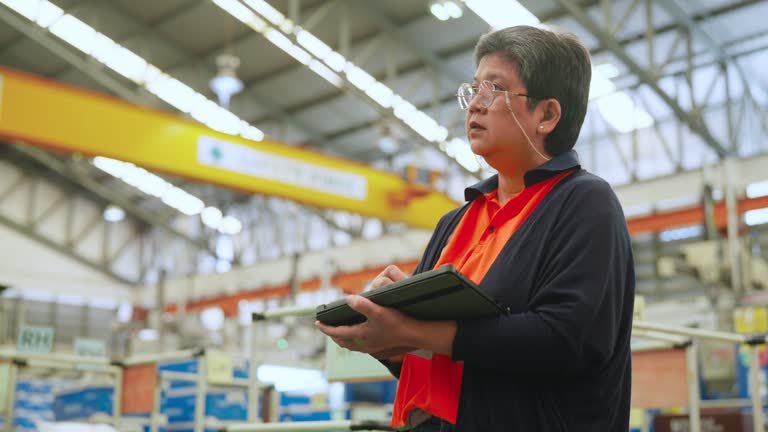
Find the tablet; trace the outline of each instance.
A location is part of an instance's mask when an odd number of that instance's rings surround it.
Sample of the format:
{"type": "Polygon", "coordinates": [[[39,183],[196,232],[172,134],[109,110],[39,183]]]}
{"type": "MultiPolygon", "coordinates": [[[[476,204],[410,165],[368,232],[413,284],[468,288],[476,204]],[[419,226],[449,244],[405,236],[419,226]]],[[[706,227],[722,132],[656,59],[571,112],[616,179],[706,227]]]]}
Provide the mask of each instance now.
{"type": "MultiPolygon", "coordinates": [[[[450,265],[446,265],[434,270],[425,272],[361,294],[363,296],[382,306],[395,308],[408,315],[421,320],[448,320],[489,318],[504,313],[504,309],[480,288],[450,265]]],[[[323,323],[336,326],[357,324],[366,321],[365,317],[348,306],[345,299],[340,299],[331,303],[319,305],[316,310],[316,319],[323,323]]]]}

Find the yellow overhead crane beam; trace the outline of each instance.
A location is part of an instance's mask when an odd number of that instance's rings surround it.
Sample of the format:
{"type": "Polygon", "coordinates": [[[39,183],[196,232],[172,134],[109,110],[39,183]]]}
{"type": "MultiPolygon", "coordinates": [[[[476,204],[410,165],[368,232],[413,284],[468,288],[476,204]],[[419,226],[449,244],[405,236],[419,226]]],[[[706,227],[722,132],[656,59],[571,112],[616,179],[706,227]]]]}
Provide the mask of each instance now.
{"type": "Polygon", "coordinates": [[[110,97],[85,91],[16,71],[0,68],[0,138],[21,141],[62,152],[113,158],[132,163],[148,169],[250,193],[277,196],[318,207],[342,210],[420,228],[433,228],[441,215],[459,205],[447,196],[424,187],[409,184],[397,175],[372,169],[366,166],[268,140],[258,142],[217,132],[197,123],[166,113],[141,107],[110,97]]]}

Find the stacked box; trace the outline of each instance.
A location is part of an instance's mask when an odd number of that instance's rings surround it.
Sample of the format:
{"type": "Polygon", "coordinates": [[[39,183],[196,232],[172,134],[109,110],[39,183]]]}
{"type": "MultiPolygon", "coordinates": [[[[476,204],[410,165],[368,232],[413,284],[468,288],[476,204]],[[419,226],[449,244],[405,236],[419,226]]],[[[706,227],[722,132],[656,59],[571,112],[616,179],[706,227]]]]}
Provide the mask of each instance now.
{"type": "MultiPolygon", "coordinates": [[[[195,416],[195,406],[196,390],[194,382],[176,381],[170,381],[161,394],[160,408],[161,414],[166,416],[168,423],[163,429],[169,432],[184,432],[192,430],[195,416]]],[[[205,418],[223,421],[247,421],[247,411],[248,401],[246,389],[234,388],[221,389],[211,386],[205,396],[205,418]]],[[[188,373],[197,373],[199,369],[199,362],[195,359],[161,364],[157,366],[160,371],[170,371],[188,373]]],[[[233,378],[248,379],[248,366],[247,361],[238,361],[233,358],[233,378]]]]}
{"type": "Polygon", "coordinates": [[[36,379],[25,379],[17,381],[15,393],[14,408],[14,422],[16,432],[37,432],[36,421],[54,421],[54,402],[53,393],[66,384],[62,381],[55,381],[36,379]]]}
{"type": "Polygon", "coordinates": [[[325,421],[332,420],[332,415],[327,403],[313,403],[313,398],[308,395],[296,393],[281,392],[279,399],[279,406],[278,419],[280,422],[317,421],[325,421]]]}
{"type": "Polygon", "coordinates": [[[114,390],[113,386],[91,386],[63,391],[56,394],[54,404],[54,412],[56,421],[86,421],[98,416],[104,416],[111,417],[113,412],[114,390]]]}

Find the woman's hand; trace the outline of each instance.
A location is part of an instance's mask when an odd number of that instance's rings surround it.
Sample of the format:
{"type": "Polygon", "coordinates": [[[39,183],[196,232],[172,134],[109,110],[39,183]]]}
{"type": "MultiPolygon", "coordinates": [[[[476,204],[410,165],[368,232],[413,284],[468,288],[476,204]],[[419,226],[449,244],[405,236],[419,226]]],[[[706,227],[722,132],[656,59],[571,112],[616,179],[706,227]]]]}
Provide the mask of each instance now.
{"type": "Polygon", "coordinates": [[[371,284],[374,289],[399,281],[408,277],[406,274],[395,265],[389,265],[373,280],[371,284]]]}
{"type": "MultiPolygon", "coordinates": [[[[351,326],[328,326],[316,320],[315,326],[321,331],[332,338],[340,347],[369,354],[377,358],[382,359],[417,349],[425,349],[438,353],[450,355],[456,330],[456,321],[418,321],[394,309],[377,305],[365,297],[354,295],[347,298],[348,305],[368,319],[363,323],[351,326]]],[[[408,277],[396,265],[390,265],[372,281],[373,288],[378,288],[408,277]]]]}
{"type": "Polygon", "coordinates": [[[379,306],[362,296],[352,295],[347,298],[348,306],[366,316],[367,322],[351,326],[330,326],[317,321],[315,324],[318,329],[332,338],[339,346],[354,351],[366,353],[378,358],[387,358],[399,353],[410,351],[414,349],[410,336],[416,327],[417,321],[403,314],[395,309],[379,306]]]}

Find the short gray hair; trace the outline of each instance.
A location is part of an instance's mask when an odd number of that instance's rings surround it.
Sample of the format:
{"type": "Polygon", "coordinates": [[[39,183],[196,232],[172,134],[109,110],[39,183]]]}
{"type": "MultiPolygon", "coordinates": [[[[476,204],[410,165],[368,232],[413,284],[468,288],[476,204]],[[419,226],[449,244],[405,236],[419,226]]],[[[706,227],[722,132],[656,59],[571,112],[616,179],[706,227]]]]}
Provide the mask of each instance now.
{"type": "Polygon", "coordinates": [[[531,97],[528,101],[528,109],[533,109],[541,99],[556,98],[561,106],[561,118],[554,130],[546,137],[545,148],[550,155],[557,155],[572,149],[576,142],[586,114],[591,76],[591,64],[589,51],[574,34],[550,31],[528,26],[515,26],[488,33],[482,36],[475,47],[474,58],[476,67],[482,58],[490,54],[500,54],[517,66],[518,75],[531,97]]]}

